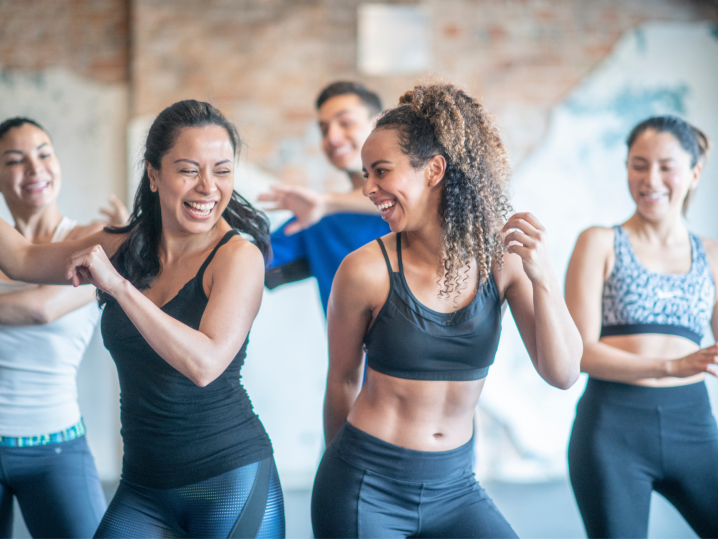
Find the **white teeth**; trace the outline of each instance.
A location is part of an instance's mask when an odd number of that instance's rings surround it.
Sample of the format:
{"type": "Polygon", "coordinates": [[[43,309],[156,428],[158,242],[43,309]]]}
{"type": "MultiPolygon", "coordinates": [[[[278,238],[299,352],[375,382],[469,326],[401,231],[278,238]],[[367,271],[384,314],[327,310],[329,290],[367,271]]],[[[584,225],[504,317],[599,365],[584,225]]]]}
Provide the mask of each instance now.
{"type": "Polygon", "coordinates": [[[211,210],[216,204],[216,202],[209,203],[203,204],[192,202],[186,202],[186,204],[192,208],[203,212],[207,212],[211,210]]]}
{"type": "Polygon", "coordinates": [[[386,210],[395,205],[395,201],[391,201],[393,202],[388,202],[380,204],[377,204],[376,207],[377,211],[382,212],[386,210]]]}
{"type": "Polygon", "coordinates": [[[666,195],[665,193],[645,193],[641,195],[643,196],[643,197],[651,199],[656,200],[666,195]]]}
{"type": "Polygon", "coordinates": [[[49,181],[47,182],[37,183],[26,185],[23,187],[25,190],[34,191],[42,190],[43,189],[49,185],[49,181]]]}

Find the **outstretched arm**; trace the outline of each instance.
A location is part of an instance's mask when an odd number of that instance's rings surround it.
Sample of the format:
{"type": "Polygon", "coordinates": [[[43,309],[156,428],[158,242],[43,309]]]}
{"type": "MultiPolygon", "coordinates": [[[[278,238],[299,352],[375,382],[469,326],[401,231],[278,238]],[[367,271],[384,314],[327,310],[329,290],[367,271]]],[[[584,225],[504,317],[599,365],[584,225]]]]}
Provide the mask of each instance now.
{"type": "Polygon", "coordinates": [[[363,213],[372,214],[376,213],[376,209],[369,199],[362,194],[361,189],[354,189],[348,192],[337,192],[319,193],[304,187],[277,184],[272,186],[270,192],[259,195],[259,201],[273,202],[274,206],[268,209],[269,211],[278,210],[290,210],[296,218],[296,222],[286,227],[285,232],[289,234],[293,234],[314,224],[327,215],[344,212],[351,213],[363,213]]]}
{"type": "Polygon", "coordinates": [[[613,231],[596,227],[583,231],[579,237],[570,261],[566,276],[566,303],[580,333],[584,344],[581,362],[581,371],[597,378],[610,381],[629,382],[645,378],[688,377],[704,372],[718,374],[717,363],[718,349],[715,345],[680,358],[649,357],[624,351],[600,341],[602,288],[607,271],[607,260],[613,249],[613,231]]]}
{"type": "Polygon", "coordinates": [[[363,340],[371,319],[372,312],[367,300],[366,285],[368,284],[365,260],[366,253],[358,250],[345,258],[335,276],[328,307],[329,364],[324,405],[324,425],[325,441],[327,445],[332,441],[343,422],[347,417],[360,391],[363,371],[363,340]]]}
{"type": "Polygon", "coordinates": [[[525,345],[537,371],[543,379],[553,386],[563,389],[571,387],[578,378],[582,347],[580,335],[570,316],[551,265],[545,229],[531,213],[518,213],[511,217],[504,227],[503,231],[515,229],[506,236],[505,243],[508,247],[501,278],[505,285],[505,295],[525,345]]]}
{"type": "Polygon", "coordinates": [[[198,329],[194,329],[167,314],[117,273],[101,248],[94,246],[74,254],[67,265],[67,277],[77,284],[86,280],[113,296],[153,350],[169,364],[199,386],[204,387],[221,375],[237,354],[246,338],[260,306],[263,288],[264,260],[259,250],[252,243],[235,236],[220,249],[206,271],[204,279],[205,292],[209,286],[208,302],[198,329]]]}
{"type": "Polygon", "coordinates": [[[101,246],[111,256],[124,240],[125,235],[113,234],[101,231],[80,239],[55,243],[33,244],[5,221],[0,218],[0,270],[11,279],[26,282],[40,284],[69,284],[66,274],[67,259],[75,252],[96,245],[101,246]]]}

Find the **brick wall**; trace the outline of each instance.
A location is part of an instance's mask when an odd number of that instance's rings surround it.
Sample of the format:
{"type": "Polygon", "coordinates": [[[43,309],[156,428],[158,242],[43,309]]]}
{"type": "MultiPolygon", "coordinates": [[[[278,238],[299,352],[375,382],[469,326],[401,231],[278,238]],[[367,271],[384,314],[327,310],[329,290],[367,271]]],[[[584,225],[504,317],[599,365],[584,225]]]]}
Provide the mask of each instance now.
{"type": "Polygon", "coordinates": [[[52,67],[64,67],[92,80],[108,83],[128,82],[129,78],[129,0],[0,0],[0,69],[37,71],[52,67]]]}
{"type": "MultiPolygon", "coordinates": [[[[32,71],[60,65],[94,81],[129,83],[132,116],[154,115],[172,102],[189,97],[210,100],[236,122],[249,145],[249,158],[280,177],[306,182],[319,151],[311,126],[314,118],[313,101],[321,85],[338,78],[362,79],[382,95],[387,105],[395,104],[399,95],[420,79],[414,76],[360,77],[356,71],[357,0],[0,0],[0,68],[32,71]]],[[[492,110],[502,125],[516,163],[542,138],[550,109],[605,57],[625,30],[648,21],[718,20],[717,2],[690,0],[425,0],[420,3],[432,13],[433,67],[431,73],[464,85],[492,110]]]]}

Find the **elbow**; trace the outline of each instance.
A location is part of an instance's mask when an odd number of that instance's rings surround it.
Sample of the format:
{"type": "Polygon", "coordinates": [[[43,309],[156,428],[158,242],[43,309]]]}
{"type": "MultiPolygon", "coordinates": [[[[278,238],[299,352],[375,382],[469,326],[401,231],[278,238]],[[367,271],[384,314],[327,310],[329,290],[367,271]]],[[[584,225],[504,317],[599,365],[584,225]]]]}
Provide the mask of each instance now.
{"type": "Polygon", "coordinates": [[[226,362],[199,360],[190,368],[188,373],[185,374],[196,386],[202,388],[206,387],[219,378],[231,361],[232,360],[226,362]],[[224,368],[220,366],[224,364],[224,368]]]}
{"type": "Polygon", "coordinates": [[[45,325],[50,323],[54,321],[55,319],[50,313],[47,309],[39,308],[34,308],[29,310],[28,315],[28,325],[45,325]]]}

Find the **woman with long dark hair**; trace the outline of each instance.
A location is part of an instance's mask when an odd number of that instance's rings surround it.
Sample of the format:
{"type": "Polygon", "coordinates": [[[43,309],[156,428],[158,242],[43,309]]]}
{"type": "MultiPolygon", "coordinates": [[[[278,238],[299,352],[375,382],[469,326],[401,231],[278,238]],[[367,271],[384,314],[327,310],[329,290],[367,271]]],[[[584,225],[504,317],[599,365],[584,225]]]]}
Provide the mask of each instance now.
{"type": "Polygon", "coordinates": [[[267,219],[233,190],[235,161],[240,142],[235,127],[216,109],[207,103],[189,100],[176,103],[160,113],[149,130],[145,154],[145,168],[128,226],[106,229],[83,240],[38,246],[29,243],[4,222],[0,222],[0,268],[13,278],[40,283],[91,283],[99,289],[100,302],[104,307],[101,324],[104,341],[117,366],[121,392],[121,413],[124,453],[121,483],[98,529],[97,537],[280,537],[284,535],[283,499],[269,440],[239,380],[250,328],[261,302],[265,259],[269,252],[267,219]],[[239,231],[251,236],[253,243],[239,236],[239,231]]]}
{"type": "Polygon", "coordinates": [[[364,190],[393,232],[347,256],[335,278],[328,308],[329,362],[324,418],[327,449],[316,476],[312,500],[312,520],[315,537],[515,537],[515,533],[474,478],[471,459],[474,410],[497,349],[501,325],[501,304],[507,300],[537,372],[550,384],[565,389],[577,380],[581,345],[550,264],[545,230],[533,214],[512,214],[507,198],[508,168],[506,152],[494,122],[480,103],[450,84],[418,86],[402,96],[398,107],[383,114],[361,151],[366,181],[364,190]],[[367,358],[366,380],[362,387],[363,350],[367,358]]]}
{"type": "MultiPolygon", "coordinates": [[[[94,533],[107,506],[94,462],[85,437],[85,428],[78,405],[76,379],[78,368],[93,335],[100,316],[92,286],[81,289],[49,285],[43,286],[10,280],[0,273],[0,537],[11,537],[13,521],[13,496],[17,499],[29,531],[35,537],[88,537],[94,533]]],[[[14,220],[16,229],[30,242],[39,244],[84,238],[102,229],[103,223],[81,225],[59,212],[57,201],[62,182],[61,167],[49,134],[37,121],[24,117],[14,117],[0,123],[0,190],[14,220]]],[[[124,225],[127,210],[114,198],[111,210],[104,210],[113,225],[124,225]]]]}
{"type": "Polygon", "coordinates": [[[637,209],[625,223],[611,228],[593,227],[580,234],[566,274],[566,301],[585,343],[580,369],[589,375],[586,390],[579,403],[569,445],[569,468],[572,485],[589,538],[647,537],[651,491],[656,490],[677,508],[692,528],[702,537],[718,537],[718,431],[704,382],[706,374],[718,375],[718,346],[699,348],[708,325],[718,338],[718,304],[715,281],[718,270],[718,242],[689,233],[682,218],[699,182],[710,141],[702,132],[676,116],[649,117],[634,128],[627,140],[628,187],[637,209]]]}

